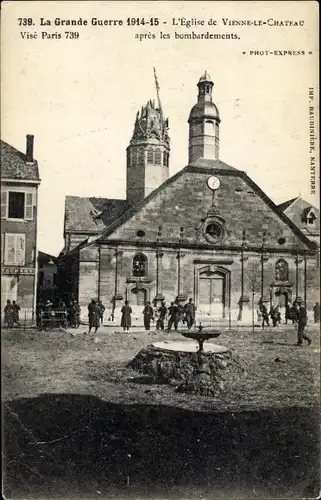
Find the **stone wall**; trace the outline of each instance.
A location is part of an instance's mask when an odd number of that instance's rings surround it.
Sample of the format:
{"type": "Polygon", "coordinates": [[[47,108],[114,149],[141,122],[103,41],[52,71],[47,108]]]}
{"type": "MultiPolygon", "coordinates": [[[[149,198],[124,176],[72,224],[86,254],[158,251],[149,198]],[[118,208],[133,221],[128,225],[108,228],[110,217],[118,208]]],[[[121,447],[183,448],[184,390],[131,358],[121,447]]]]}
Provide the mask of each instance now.
{"type": "MultiPolygon", "coordinates": [[[[133,317],[141,322],[143,305],[135,302],[136,298],[131,291],[138,285],[146,292],[146,300],[153,301],[156,295],[157,269],[156,250],[148,247],[140,248],[134,246],[118,245],[117,250],[117,288],[116,284],[116,247],[106,245],[99,248],[95,245],[80,250],[79,279],[79,299],[81,307],[86,309],[90,299],[100,297],[106,308],[106,319],[110,316],[113,310],[112,299],[117,292],[124,298],[116,302],[115,317],[119,320],[123,300],[128,299],[133,309],[133,317]],[[133,274],[132,265],[134,256],[141,251],[147,258],[147,272],[144,278],[136,278],[133,274]]],[[[199,308],[199,274],[207,268],[213,273],[218,269],[226,272],[225,310],[225,320],[237,321],[239,316],[239,303],[242,291],[241,252],[236,252],[207,250],[199,251],[188,249],[181,249],[180,293],[193,300],[198,308],[198,319],[207,320],[208,314],[199,308]]],[[[293,301],[296,296],[296,264],[294,255],[280,255],[268,254],[264,263],[264,278],[263,295],[270,301],[275,302],[275,292],[282,286],[291,292],[289,297],[293,301]],[[280,257],[287,261],[289,268],[289,278],[287,283],[275,281],[275,266],[280,257]]],[[[259,253],[249,252],[244,254],[243,293],[248,299],[243,308],[243,321],[251,323],[253,290],[255,311],[261,295],[261,259],[259,253]]],[[[159,264],[158,292],[163,294],[168,305],[178,294],[178,250],[163,248],[159,264]]],[[[307,305],[310,310],[316,301],[315,292],[317,288],[314,258],[307,258],[307,305]]],[[[304,260],[300,261],[298,271],[298,295],[304,298],[304,260]]],[[[213,309],[211,313],[215,319],[213,309]]]]}

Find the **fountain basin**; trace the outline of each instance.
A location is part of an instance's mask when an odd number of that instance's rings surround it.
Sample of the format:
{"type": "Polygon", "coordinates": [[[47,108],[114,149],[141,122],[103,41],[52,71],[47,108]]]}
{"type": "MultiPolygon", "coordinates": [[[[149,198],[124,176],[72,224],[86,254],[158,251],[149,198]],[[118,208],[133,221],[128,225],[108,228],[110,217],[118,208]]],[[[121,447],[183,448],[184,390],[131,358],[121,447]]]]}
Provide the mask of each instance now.
{"type": "Polygon", "coordinates": [[[178,332],[185,337],[193,339],[197,341],[199,345],[198,353],[199,352],[204,352],[204,341],[207,340],[220,336],[220,332],[216,331],[211,331],[203,330],[201,327],[197,330],[185,330],[178,332]]]}
{"type": "MultiPolygon", "coordinates": [[[[153,347],[167,351],[179,352],[196,353],[198,352],[198,347],[196,342],[187,341],[181,340],[183,341],[170,341],[156,342],[152,344],[153,347]]],[[[203,347],[205,353],[223,353],[228,351],[227,347],[211,343],[206,343],[203,347]]]]}

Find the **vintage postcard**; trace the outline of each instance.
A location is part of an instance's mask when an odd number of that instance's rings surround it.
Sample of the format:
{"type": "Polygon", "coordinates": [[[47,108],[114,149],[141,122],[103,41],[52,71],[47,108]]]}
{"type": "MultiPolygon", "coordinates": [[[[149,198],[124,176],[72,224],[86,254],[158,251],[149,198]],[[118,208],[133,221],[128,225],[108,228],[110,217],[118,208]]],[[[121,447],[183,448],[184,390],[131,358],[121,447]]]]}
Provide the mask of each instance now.
{"type": "Polygon", "coordinates": [[[320,286],[319,117],[319,5],[312,1],[8,1],[2,2],[1,93],[1,293],[2,359],[3,496],[8,499],[246,499],[293,499],[320,497],[320,286]]]}

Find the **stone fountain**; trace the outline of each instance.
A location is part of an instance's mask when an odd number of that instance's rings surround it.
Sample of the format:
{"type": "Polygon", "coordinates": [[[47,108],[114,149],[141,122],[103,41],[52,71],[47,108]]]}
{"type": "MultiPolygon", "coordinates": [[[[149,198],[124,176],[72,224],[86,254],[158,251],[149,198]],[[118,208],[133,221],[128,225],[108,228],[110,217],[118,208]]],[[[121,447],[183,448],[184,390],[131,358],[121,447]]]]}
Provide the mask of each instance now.
{"type": "Polygon", "coordinates": [[[204,352],[204,341],[207,340],[220,336],[220,332],[211,330],[210,331],[206,330],[204,330],[204,328],[200,323],[197,329],[189,329],[185,331],[180,331],[180,332],[184,337],[196,340],[198,342],[199,348],[197,352],[200,353],[204,352]]]}
{"type": "Polygon", "coordinates": [[[180,392],[195,393],[206,395],[215,395],[224,390],[229,385],[245,374],[245,368],[243,363],[237,355],[225,346],[208,342],[204,345],[204,342],[220,336],[220,332],[204,328],[200,324],[197,328],[186,330],[181,330],[179,333],[188,340],[166,340],[159,342],[155,342],[140,351],[130,363],[130,367],[148,376],[157,381],[165,382],[175,386],[176,390],[180,392]]]}

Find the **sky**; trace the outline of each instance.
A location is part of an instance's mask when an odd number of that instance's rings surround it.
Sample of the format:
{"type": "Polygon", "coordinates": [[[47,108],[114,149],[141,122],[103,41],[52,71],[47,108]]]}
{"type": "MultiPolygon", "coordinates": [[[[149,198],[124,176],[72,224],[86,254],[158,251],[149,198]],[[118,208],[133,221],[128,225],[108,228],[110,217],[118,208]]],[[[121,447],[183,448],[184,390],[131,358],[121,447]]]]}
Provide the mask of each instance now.
{"type": "Polygon", "coordinates": [[[136,112],[151,98],[157,98],[152,67],[156,67],[164,113],[169,117],[171,145],[170,176],[186,166],[188,154],[188,115],[197,98],[197,82],[206,69],[214,80],[213,99],[220,111],[220,159],[248,174],[276,204],[299,195],[318,206],[319,197],[310,193],[309,107],[318,103],[318,45],[317,2],[294,2],[79,2],[6,2],[2,8],[2,139],[24,152],[26,133],[35,135],[35,156],[38,161],[41,179],[39,194],[38,247],[43,251],[57,256],[63,246],[64,199],[66,195],[125,198],[126,176],[126,148],[131,138],[136,112]],[[223,20],[304,21],[304,26],[224,26],[223,20]],[[181,34],[201,33],[237,34],[238,39],[206,40],[175,39],[175,33],[181,34]],[[55,18],[66,19],[88,19],[88,26],[67,27],[54,25],[55,18]],[[158,17],[161,26],[126,26],[127,17],[149,20],[158,17]],[[305,55],[251,55],[250,51],[305,51],[305,55]],[[124,26],[92,26],[91,19],[95,17],[104,20],[123,20],[124,26]],[[175,25],[183,17],[205,21],[205,26],[190,27],[175,25]],[[32,19],[33,26],[19,26],[19,18],[32,19]],[[65,31],[79,32],[78,39],[66,39],[65,31]],[[42,38],[42,32],[60,34],[62,38],[42,38]],[[52,21],[52,26],[40,26],[40,17],[52,21]],[[35,39],[22,38],[21,33],[37,34],[35,39]],[[314,89],[314,103],[309,102],[309,87],[314,89]],[[160,39],[160,32],[170,34],[170,39],[160,39]],[[135,39],[135,34],[148,36],[143,40],[135,39]],[[206,25],[210,18],[216,21],[216,25],[206,25]]]}

